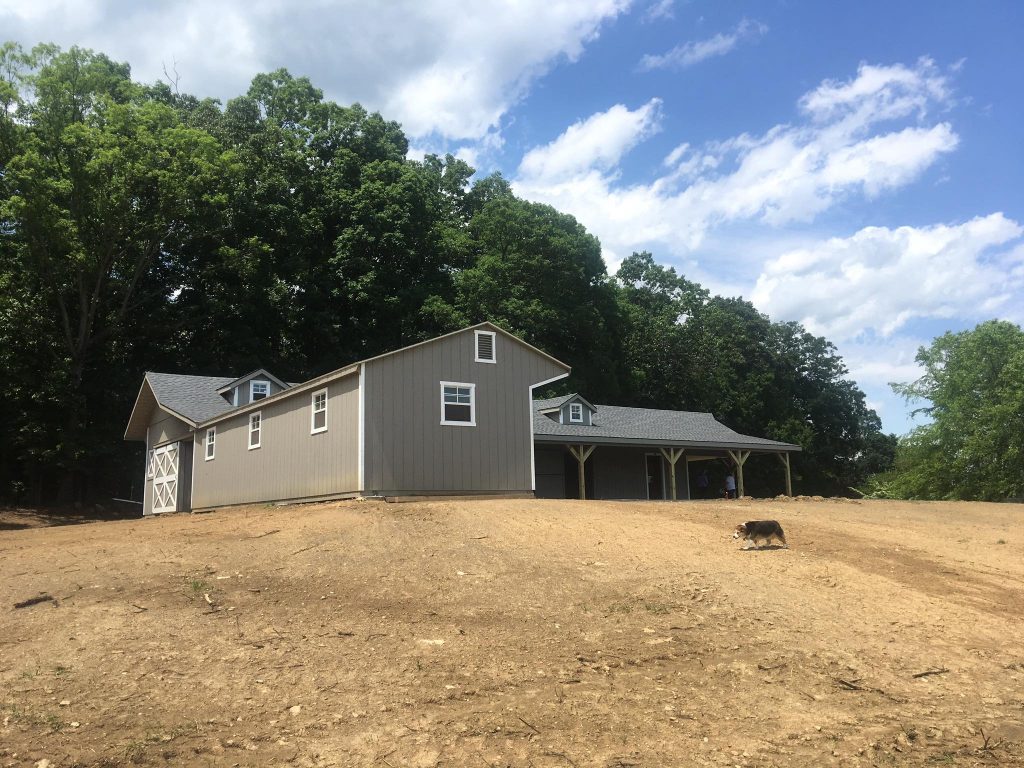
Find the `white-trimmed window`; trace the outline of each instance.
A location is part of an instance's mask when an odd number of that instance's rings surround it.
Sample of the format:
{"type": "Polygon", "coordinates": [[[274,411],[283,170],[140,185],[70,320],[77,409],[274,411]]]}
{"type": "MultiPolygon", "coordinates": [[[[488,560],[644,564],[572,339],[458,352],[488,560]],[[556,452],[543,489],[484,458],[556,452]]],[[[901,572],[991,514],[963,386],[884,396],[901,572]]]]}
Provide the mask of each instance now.
{"type": "Polygon", "coordinates": [[[312,393],[311,399],[311,434],[315,434],[327,431],[327,396],[328,390],[325,388],[312,393]]]}
{"type": "Polygon", "coordinates": [[[441,425],[466,426],[475,426],[475,384],[471,383],[445,382],[440,383],[441,393],[441,425]]]}
{"type": "Polygon", "coordinates": [[[571,403],[569,406],[569,417],[570,423],[583,423],[584,420],[583,415],[583,405],[580,403],[571,403]]]}
{"type": "Polygon", "coordinates": [[[155,471],[155,449],[150,449],[148,453],[147,473],[146,474],[147,478],[153,478],[155,471]]]}
{"type": "Polygon", "coordinates": [[[262,419],[261,412],[256,412],[249,415],[249,437],[248,446],[249,450],[261,447],[262,419]]]}
{"type": "Polygon", "coordinates": [[[268,397],[270,393],[270,384],[268,381],[260,380],[252,380],[250,383],[250,401],[254,401],[268,397]]]}
{"type": "Polygon", "coordinates": [[[482,363],[496,363],[495,346],[495,332],[475,330],[475,362],[482,363]]]}
{"type": "Polygon", "coordinates": [[[206,430],[205,443],[205,460],[209,461],[215,458],[216,427],[211,427],[206,430]]]}

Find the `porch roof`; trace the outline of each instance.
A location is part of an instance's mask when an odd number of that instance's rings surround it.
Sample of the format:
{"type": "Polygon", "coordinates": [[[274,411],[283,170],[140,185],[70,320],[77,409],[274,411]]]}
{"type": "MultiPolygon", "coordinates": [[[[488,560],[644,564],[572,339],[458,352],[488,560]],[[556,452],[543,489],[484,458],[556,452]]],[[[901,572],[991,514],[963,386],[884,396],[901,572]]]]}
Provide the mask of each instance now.
{"type": "Polygon", "coordinates": [[[534,437],[536,442],[555,443],[640,445],[656,445],[712,449],[741,449],[756,452],[778,453],[801,451],[800,446],[739,433],[720,423],[709,413],[636,408],[605,405],[594,405],[593,425],[561,424],[541,413],[564,401],[565,397],[534,401],[534,437]]]}

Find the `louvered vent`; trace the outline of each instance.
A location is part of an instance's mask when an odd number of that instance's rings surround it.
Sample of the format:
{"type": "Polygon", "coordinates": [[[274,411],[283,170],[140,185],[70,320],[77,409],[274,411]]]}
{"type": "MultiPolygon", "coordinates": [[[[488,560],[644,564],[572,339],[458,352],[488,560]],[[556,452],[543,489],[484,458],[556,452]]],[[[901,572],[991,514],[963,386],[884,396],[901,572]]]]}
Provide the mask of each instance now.
{"type": "Polygon", "coordinates": [[[495,362],[495,354],[494,345],[495,337],[493,333],[485,332],[478,332],[476,336],[476,362],[495,362]]]}

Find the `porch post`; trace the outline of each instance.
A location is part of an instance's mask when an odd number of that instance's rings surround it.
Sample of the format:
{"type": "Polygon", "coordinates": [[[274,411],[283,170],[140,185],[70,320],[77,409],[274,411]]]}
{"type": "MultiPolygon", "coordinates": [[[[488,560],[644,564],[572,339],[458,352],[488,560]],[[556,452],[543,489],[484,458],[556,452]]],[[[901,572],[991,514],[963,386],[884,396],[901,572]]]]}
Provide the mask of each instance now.
{"type": "Polygon", "coordinates": [[[685,449],[676,449],[672,448],[666,449],[662,447],[659,451],[669,464],[670,474],[671,500],[676,501],[677,499],[676,464],[680,457],[685,453],[685,449]]]}
{"type": "Polygon", "coordinates": [[[737,498],[742,498],[744,494],[743,465],[752,451],[737,451],[727,450],[727,452],[737,466],[737,498]]]}
{"type": "Polygon", "coordinates": [[[786,495],[792,497],[791,473],[790,458],[788,451],[783,453],[776,454],[781,462],[784,466],[785,471],[786,491],[786,495]]]}
{"type": "Polygon", "coordinates": [[[570,452],[577,460],[578,464],[578,472],[579,492],[581,500],[586,500],[585,481],[585,462],[594,450],[595,446],[585,446],[581,444],[577,446],[566,445],[570,452]]]}

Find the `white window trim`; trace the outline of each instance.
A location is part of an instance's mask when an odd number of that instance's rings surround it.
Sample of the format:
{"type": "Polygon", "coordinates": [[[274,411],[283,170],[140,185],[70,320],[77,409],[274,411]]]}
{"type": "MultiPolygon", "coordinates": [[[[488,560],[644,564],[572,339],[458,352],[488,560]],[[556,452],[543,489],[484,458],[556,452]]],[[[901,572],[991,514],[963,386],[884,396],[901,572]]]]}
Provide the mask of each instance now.
{"type": "Polygon", "coordinates": [[[580,403],[569,403],[569,417],[570,423],[584,423],[583,405],[580,403]],[[578,407],[578,418],[576,417],[574,412],[578,407]]]}
{"type": "Polygon", "coordinates": [[[476,427],[475,414],[475,383],[440,381],[441,425],[449,426],[476,427]],[[445,407],[444,390],[446,386],[451,387],[456,387],[469,388],[470,392],[470,421],[449,421],[445,420],[445,407]]]}
{"type": "Polygon", "coordinates": [[[206,461],[213,460],[215,457],[216,443],[216,427],[207,428],[204,443],[204,456],[206,461]],[[213,451],[209,450],[212,446],[213,451]],[[211,442],[211,437],[213,438],[211,442]]]}
{"type": "Polygon", "coordinates": [[[310,434],[318,434],[327,431],[328,427],[327,415],[328,409],[327,387],[316,391],[311,394],[311,430],[310,434]],[[316,399],[319,395],[324,395],[324,405],[323,409],[324,417],[324,426],[317,428],[315,426],[315,417],[318,412],[315,407],[316,399]]]}
{"type": "Polygon", "coordinates": [[[151,448],[148,452],[148,456],[147,473],[146,475],[147,479],[153,479],[155,472],[155,449],[151,448]]]}
{"type": "Polygon", "coordinates": [[[496,333],[491,331],[484,331],[476,330],[474,336],[474,354],[475,362],[492,364],[496,364],[496,333]],[[492,359],[481,359],[479,356],[479,338],[484,335],[491,336],[492,359]]]}
{"type": "Polygon", "coordinates": [[[254,393],[255,385],[260,384],[266,385],[266,394],[261,400],[271,396],[271,386],[269,381],[265,380],[258,380],[254,379],[249,382],[250,386],[250,402],[255,402],[254,397],[254,393]]]}
{"type": "Polygon", "coordinates": [[[262,411],[258,411],[249,414],[248,443],[248,449],[251,450],[260,448],[262,443],[262,432],[263,428],[262,411]],[[259,442],[253,445],[252,441],[254,429],[253,428],[253,421],[254,417],[259,417],[259,426],[258,430],[259,436],[259,442]]]}

